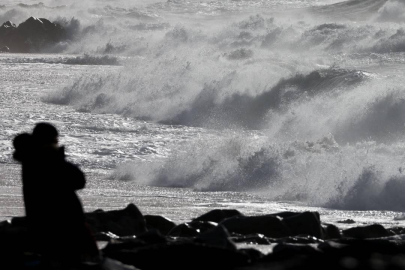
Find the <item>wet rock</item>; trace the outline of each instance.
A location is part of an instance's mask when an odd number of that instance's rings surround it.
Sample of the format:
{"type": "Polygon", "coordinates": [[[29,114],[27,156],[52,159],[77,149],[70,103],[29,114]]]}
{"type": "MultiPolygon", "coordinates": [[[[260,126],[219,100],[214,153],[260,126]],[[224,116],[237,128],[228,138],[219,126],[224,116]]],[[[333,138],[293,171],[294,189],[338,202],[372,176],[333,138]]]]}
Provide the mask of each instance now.
{"type": "Polygon", "coordinates": [[[169,232],[168,235],[174,237],[194,237],[198,235],[199,233],[199,231],[191,226],[190,223],[184,223],[178,225],[169,232]]]}
{"type": "Polygon", "coordinates": [[[273,242],[281,243],[286,244],[310,244],[323,243],[324,241],[313,236],[292,236],[288,237],[279,239],[274,239],[273,242]]]}
{"type": "Polygon", "coordinates": [[[244,253],[245,254],[250,258],[250,262],[249,263],[251,264],[263,258],[264,257],[263,253],[262,253],[256,249],[252,248],[241,248],[243,249],[238,249],[239,251],[244,253]]]}
{"type": "Polygon", "coordinates": [[[301,234],[313,236],[317,238],[323,239],[324,235],[323,234],[319,213],[317,212],[303,212],[283,218],[283,223],[288,227],[291,232],[291,236],[299,235],[301,234]]]}
{"type": "Polygon", "coordinates": [[[209,221],[219,223],[225,219],[237,216],[242,216],[244,215],[237,210],[233,209],[216,209],[206,213],[195,219],[193,220],[196,221],[209,221]]]}
{"type": "Polygon", "coordinates": [[[371,225],[362,227],[356,227],[344,230],[343,231],[343,235],[346,237],[361,239],[373,238],[386,237],[391,235],[388,230],[386,230],[382,225],[376,224],[371,225]]]}
{"type": "Polygon", "coordinates": [[[138,235],[146,232],[146,225],[145,220],[142,214],[137,207],[133,204],[129,204],[125,209],[121,210],[106,211],[98,210],[94,212],[85,214],[86,221],[89,225],[91,229],[94,233],[101,232],[111,232],[119,236],[138,235]]]}
{"type": "Polygon", "coordinates": [[[156,269],[172,269],[181,270],[185,269],[204,270],[208,269],[213,270],[221,270],[234,269],[237,267],[242,267],[248,264],[250,259],[248,255],[240,251],[227,249],[195,243],[171,243],[164,245],[156,245],[139,249],[135,251],[125,250],[110,253],[109,257],[125,264],[132,265],[143,270],[156,269]]]}
{"type": "Polygon", "coordinates": [[[300,213],[285,212],[281,213],[262,216],[249,217],[239,216],[227,219],[220,223],[227,228],[230,232],[244,235],[255,234],[262,234],[271,238],[277,238],[301,235],[309,235],[321,239],[324,237],[323,230],[320,220],[319,213],[315,212],[306,212],[300,213]]]}
{"type": "Polygon", "coordinates": [[[405,228],[401,227],[393,227],[389,229],[389,232],[393,235],[405,235],[405,228]]]}
{"type": "Polygon", "coordinates": [[[110,232],[96,232],[98,233],[94,233],[93,235],[96,241],[111,241],[113,239],[119,239],[119,236],[116,235],[110,232]]]}
{"type": "Polygon", "coordinates": [[[258,216],[250,217],[238,216],[227,219],[220,223],[222,225],[230,232],[244,235],[261,234],[265,235],[265,236],[274,238],[285,237],[291,235],[291,231],[287,228],[280,218],[272,215],[266,215],[264,216],[258,216]]]}
{"type": "Polygon", "coordinates": [[[148,230],[152,229],[156,229],[157,230],[164,235],[167,235],[176,225],[174,222],[167,218],[162,216],[152,215],[146,215],[144,216],[146,223],[146,225],[148,230]]]}
{"type": "Polygon", "coordinates": [[[116,239],[112,239],[108,244],[103,250],[103,254],[108,257],[110,253],[121,250],[135,250],[149,246],[155,245],[159,245],[168,243],[168,240],[156,230],[152,230],[138,236],[131,236],[123,237],[116,239]]]}
{"type": "Polygon", "coordinates": [[[250,235],[244,235],[234,236],[231,238],[235,243],[239,243],[254,244],[267,245],[272,243],[271,239],[266,237],[262,234],[254,234],[250,235]]]}
{"type": "Polygon", "coordinates": [[[192,221],[194,222],[185,223],[178,225],[169,232],[168,235],[174,237],[194,237],[200,234],[201,233],[211,229],[217,226],[219,224],[212,222],[196,221],[192,221]]]}

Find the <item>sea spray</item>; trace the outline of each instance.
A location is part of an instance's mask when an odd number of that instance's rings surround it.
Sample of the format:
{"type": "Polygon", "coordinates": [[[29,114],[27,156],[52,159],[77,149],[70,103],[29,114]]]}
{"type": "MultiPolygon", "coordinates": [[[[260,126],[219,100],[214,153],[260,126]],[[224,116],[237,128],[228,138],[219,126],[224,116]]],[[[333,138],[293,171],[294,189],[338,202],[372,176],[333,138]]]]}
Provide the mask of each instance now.
{"type": "Polygon", "coordinates": [[[361,143],[343,146],[337,144],[330,134],[316,141],[301,142],[297,141],[275,144],[262,137],[236,135],[226,138],[220,138],[216,141],[198,141],[176,151],[167,159],[151,162],[131,163],[120,166],[113,175],[114,179],[132,180],[141,184],[171,187],[180,187],[206,191],[248,191],[256,193],[273,200],[290,201],[300,201],[315,206],[323,206],[343,209],[366,210],[388,210],[405,211],[405,202],[401,195],[405,192],[404,161],[403,153],[405,147],[403,143],[390,146],[373,143],[361,143]]]}
{"type": "MultiPolygon", "coordinates": [[[[363,210],[369,209],[405,211],[405,204],[400,195],[405,191],[403,174],[404,154],[403,136],[405,119],[402,68],[405,37],[400,14],[388,22],[386,14],[401,6],[395,1],[348,1],[333,5],[299,10],[300,16],[295,16],[293,11],[261,12],[248,12],[234,17],[232,13],[249,4],[245,1],[204,4],[200,2],[167,1],[148,8],[160,17],[150,18],[134,15],[136,23],[126,15],[125,21],[103,20],[88,37],[81,40],[79,46],[72,45],[75,51],[105,53],[107,48],[132,59],[114,73],[87,75],[43,99],[48,102],[71,105],[80,111],[99,113],[111,113],[168,125],[200,126],[220,133],[219,137],[197,138],[173,148],[171,155],[165,158],[128,163],[119,167],[113,176],[118,179],[135,181],[140,184],[170,187],[182,187],[208,191],[230,190],[256,192],[273,200],[301,201],[310,205],[363,210]],[[112,41],[105,39],[106,33],[114,33],[112,41]],[[176,16],[160,16],[169,10],[176,16]],[[141,26],[145,24],[162,26],[150,28],[141,26]]],[[[108,8],[91,12],[105,17],[108,8]]]]}

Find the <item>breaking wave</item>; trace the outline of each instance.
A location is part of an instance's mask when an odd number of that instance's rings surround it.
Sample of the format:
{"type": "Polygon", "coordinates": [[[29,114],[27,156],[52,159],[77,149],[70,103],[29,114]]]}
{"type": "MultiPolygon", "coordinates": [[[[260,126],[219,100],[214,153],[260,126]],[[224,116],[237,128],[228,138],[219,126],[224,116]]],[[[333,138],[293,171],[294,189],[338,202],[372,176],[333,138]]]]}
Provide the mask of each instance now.
{"type": "Polygon", "coordinates": [[[168,91],[163,91],[158,88],[142,88],[143,82],[138,79],[127,81],[120,76],[118,82],[114,78],[84,78],[73,85],[64,89],[61,93],[47,97],[46,101],[61,104],[69,104],[77,106],[79,110],[104,112],[123,113],[127,116],[156,121],[167,124],[174,124],[221,128],[239,127],[246,129],[261,129],[267,126],[267,115],[271,112],[281,112],[293,104],[302,100],[308,100],[324,93],[330,93],[338,89],[347,89],[359,84],[367,79],[367,74],[360,71],[333,69],[318,70],[305,75],[296,75],[288,79],[282,79],[274,85],[255,95],[251,93],[231,93],[229,87],[237,84],[242,78],[235,72],[228,74],[219,81],[213,81],[198,85],[191,80],[193,76],[185,76],[187,67],[173,75],[184,75],[185,79],[179,77],[177,82],[172,76],[174,86],[165,85],[168,91]],[[187,93],[193,85],[197,93],[187,93]],[[109,93],[109,89],[114,89],[114,94],[109,93]]]}
{"type": "Polygon", "coordinates": [[[257,192],[274,200],[301,201],[313,205],[345,209],[368,209],[405,211],[405,201],[401,196],[405,191],[403,162],[405,122],[404,76],[388,72],[404,62],[405,44],[405,31],[402,24],[402,2],[381,0],[363,1],[354,0],[331,5],[300,9],[300,19],[295,19],[297,10],[278,11],[268,15],[254,15],[232,16],[247,1],[223,1],[204,6],[199,2],[170,1],[151,5],[143,9],[105,7],[93,8],[87,13],[101,19],[88,25],[85,37],[70,45],[66,51],[122,55],[128,57],[124,65],[104,73],[82,76],[63,88],[44,97],[45,102],[74,106],[79,112],[112,113],[144,120],[173,125],[198,126],[216,130],[211,137],[179,145],[166,159],[124,164],[115,171],[114,178],[137,181],[141,184],[174,187],[184,187],[207,191],[231,190],[257,192]],[[217,14],[227,17],[226,24],[217,14]],[[177,18],[161,15],[169,12],[177,18]]]}
{"type": "Polygon", "coordinates": [[[112,177],[116,179],[136,181],[141,184],[171,187],[183,187],[206,191],[246,191],[255,192],[274,200],[291,201],[300,201],[313,205],[330,207],[340,209],[405,211],[405,201],[402,195],[405,191],[405,180],[402,153],[405,149],[405,144],[396,144],[395,146],[379,145],[375,143],[361,143],[351,146],[340,146],[330,134],[316,141],[301,141],[286,142],[282,144],[269,141],[267,137],[261,136],[256,137],[239,135],[213,140],[199,141],[175,153],[166,160],[159,162],[147,162],[121,165],[112,177]]]}

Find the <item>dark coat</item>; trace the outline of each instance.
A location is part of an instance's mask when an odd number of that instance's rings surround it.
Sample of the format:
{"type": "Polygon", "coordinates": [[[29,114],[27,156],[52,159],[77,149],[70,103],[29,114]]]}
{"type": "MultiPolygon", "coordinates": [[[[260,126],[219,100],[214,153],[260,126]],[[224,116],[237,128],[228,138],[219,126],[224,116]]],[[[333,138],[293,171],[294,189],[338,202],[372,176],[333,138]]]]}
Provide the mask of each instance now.
{"type": "Polygon", "coordinates": [[[37,146],[31,139],[30,134],[20,134],[14,141],[14,145],[16,149],[14,153],[14,158],[20,162],[22,166],[23,195],[26,212],[27,225],[34,244],[40,251],[50,254],[65,254],[69,253],[72,260],[72,255],[78,258],[88,251],[90,246],[96,249],[94,241],[91,238],[91,234],[85,225],[84,211],[81,202],[76,193],[77,190],[84,188],[86,182],[83,172],[76,166],[71,163],[66,161],[63,147],[57,148],[50,146],[37,146]]]}
{"type": "Polygon", "coordinates": [[[66,161],[63,148],[56,149],[49,147],[34,149],[32,153],[27,156],[27,159],[22,161],[22,175],[24,200],[27,220],[31,228],[35,230],[39,230],[43,227],[49,232],[54,232],[67,229],[74,230],[79,226],[84,225],[84,214],[82,205],[75,191],[84,188],[85,184],[85,178],[83,173],[74,165],[66,161]]]}

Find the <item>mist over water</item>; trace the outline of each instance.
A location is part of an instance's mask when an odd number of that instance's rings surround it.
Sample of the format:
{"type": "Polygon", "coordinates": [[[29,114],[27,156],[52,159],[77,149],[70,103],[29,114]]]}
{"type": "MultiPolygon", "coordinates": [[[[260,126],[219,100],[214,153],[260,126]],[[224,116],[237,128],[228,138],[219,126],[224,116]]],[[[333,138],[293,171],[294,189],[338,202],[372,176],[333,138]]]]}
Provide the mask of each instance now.
{"type": "Polygon", "coordinates": [[[176,146],[169,157],[147,161],[126,163],[118,167],[112,177],[126,181],[135,181],[147,185],[190,188],[207,191],[221,191],[225,190],[254,192],[275,200],[297,201],[313,205],[344,209],[405,211],[405,189],[404,162],[405,100],[403,66],[405,59],[405,5],[403,1],[289,1],[230,1],[104,2],[100,1],[80,3],[53,1],[44,2],[43,6],[22,7],[11,4],[0,9],[0,20],[11,19],[18,23],[29,14],[72,23],[73,14],[79,24],[73,31],[75,37],[60,50],[66,53],[118,56],[122,67],[113,73],[85,75],[43,98],[44,102],[74,106],[79,112],[111,113],[164,125],[200,126],[213,134],[176,146]]]}

